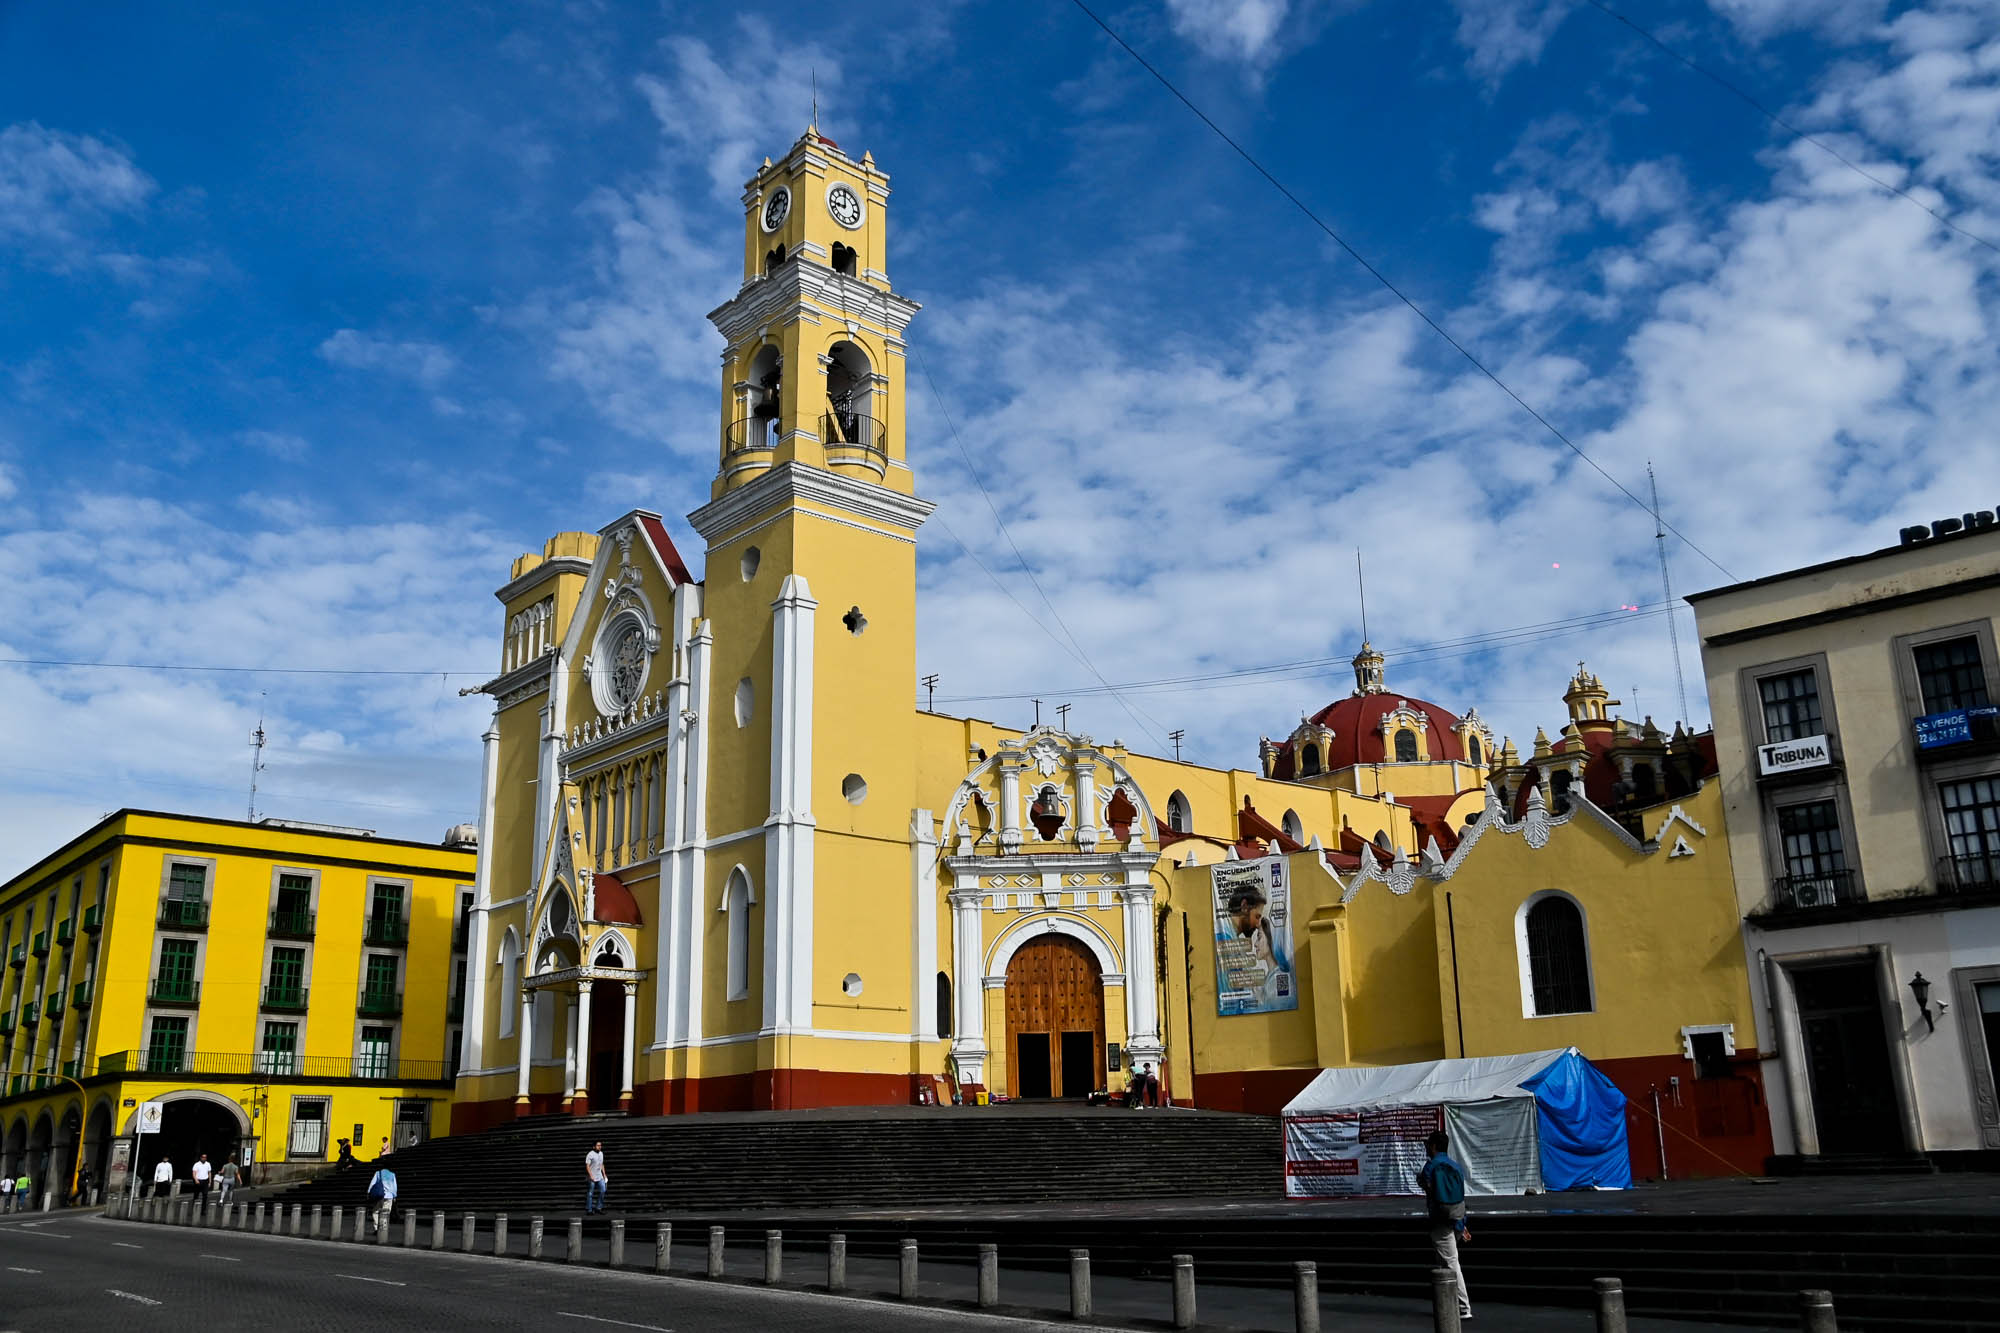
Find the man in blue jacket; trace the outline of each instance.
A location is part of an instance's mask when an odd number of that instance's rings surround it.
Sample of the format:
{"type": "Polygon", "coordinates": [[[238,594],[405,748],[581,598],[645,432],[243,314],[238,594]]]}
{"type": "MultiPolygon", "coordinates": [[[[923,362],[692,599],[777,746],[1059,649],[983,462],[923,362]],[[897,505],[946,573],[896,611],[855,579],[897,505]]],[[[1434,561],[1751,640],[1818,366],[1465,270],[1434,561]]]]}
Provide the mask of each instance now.
{"type": "Polygon", "coordinates": [[[1430,1158],[1418,1174],[1418,1180],[1425,1193],[1431,1240],[1440,1266],[1449,1270],[1454,1279],[1461,1322],[1471,1318],[1472,1314],[1457,1247],[1471,1239],[1466,1222],[1464,1169],[1448,1155],[1449,1137],[1440,1130],[1428,1136],[1426,1145],[1430,1158]]]}

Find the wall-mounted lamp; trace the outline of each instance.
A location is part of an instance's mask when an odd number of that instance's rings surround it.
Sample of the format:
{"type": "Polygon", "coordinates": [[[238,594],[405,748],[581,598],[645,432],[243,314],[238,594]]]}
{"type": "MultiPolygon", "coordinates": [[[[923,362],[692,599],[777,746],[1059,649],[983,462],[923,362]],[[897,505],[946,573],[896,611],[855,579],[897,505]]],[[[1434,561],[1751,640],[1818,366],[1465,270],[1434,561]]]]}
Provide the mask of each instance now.
{"type": "Polygon", "coordinates": [[[1929,1031],[1935,1032],[1935,1019],[1929,1004],[1931,984],[1919,970],[1914,975],[1909,984],[1929,1031]]]}

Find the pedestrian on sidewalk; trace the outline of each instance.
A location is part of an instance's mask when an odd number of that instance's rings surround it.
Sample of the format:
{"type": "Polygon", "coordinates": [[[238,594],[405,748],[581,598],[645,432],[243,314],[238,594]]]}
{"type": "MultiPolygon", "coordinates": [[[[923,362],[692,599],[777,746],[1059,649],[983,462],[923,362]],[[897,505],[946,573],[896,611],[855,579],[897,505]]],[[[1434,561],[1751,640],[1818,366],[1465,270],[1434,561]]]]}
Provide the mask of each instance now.
{"type": "Polygon", "coordinates": [[[28,1210],[32,1208],[32,1196],[33,1184],[31,1178],[24,1170],[14,1183],[17,1211],[28,1210]]]}
{"type": "Polygon", "coordinates": [[[1449,1136],[1441,1130],[1428,1136],[1425,1145],[1431,1156],[1417,1176],[1425,1195],[1431,1240],[1439,1265],[1450,1271],[1454,1279],[1460,1320],[1473,1318],[1457,1247],[1471,1240],[1466,1220],[1464,1169],[1448,1154],[1449,1136]]]}
{"type": "Polygon", "coordinates": [[[191,1175],[200,1205],[205,1206],[207,1202],[209,1185],[213,1170],[205,1153],[201,1153],[191,1168],[191,1175]]]}
{"type": "Polygon", "coordinates": [[[350,1140],[341,1137],[338,1141],[338,1152],[336,1164],[336,1169],[347,1169],[358,1165],[350,1140]]]}
{"type": "Polygon", "coordinates": [[[220,1205],[226,1206],[240,1179],[240,1171],[233,1157],[224,1162],[217,1176],[220,1205]]]}
{"type": "Polygon", "coordinates": [[[152,1179],[152,1197],[162,1197],[170,1191],[174,1179],[172,1166],[169,1157],[162,1156],[156,1164],[152,1179]]]}
{"type": "Polygon", "coordinates": [[[586,1213],[602,1213],[604,1199],[608,1183],[608,1174],[605,1167],[602,1143],[598,1140],[584,1158],[586,1176],[589,1183],[586,1205],[586,1213]]]}
{"type": "Polygon", "coordinates": [[[88,1166],[81,1166],[78,1171],[74,1188],[69,1200],[70,1206],[83,1206],[89,1203],[91,1179],[88,1166]]]}
{"type": "Polygon", "coordinates": [[[389,1224],[398,1188],[396,1175],[392,1168],[384,1166],[376,1170],[368,1186],[369,1211],[369,1231],[371,1235],[386,1228],[389,1224]]]}

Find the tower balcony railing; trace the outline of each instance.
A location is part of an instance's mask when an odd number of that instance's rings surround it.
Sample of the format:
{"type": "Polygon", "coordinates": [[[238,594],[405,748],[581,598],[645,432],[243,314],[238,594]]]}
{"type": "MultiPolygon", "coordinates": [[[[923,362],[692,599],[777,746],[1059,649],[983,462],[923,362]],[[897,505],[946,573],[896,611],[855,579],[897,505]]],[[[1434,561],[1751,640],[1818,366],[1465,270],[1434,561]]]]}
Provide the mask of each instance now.
{"type": "Polygon", "coordinates": [[[200,982],[191,978],[175,977],[159,977],[154,979],[149,991],[149,1002],[154,1005],[192,1007],[199,1004],[200,982]]]}
{"type": "Polygon", "coordinates": [[[1941,857],[1938,862],[1936,880],[1939,891],[1944,893],[1971,892],[2000,889],[2000,852],[1941,857]]]}
{"type": "Polygon", "coordinates": [[[402,1012],[402,996],[399,990],[367,988],[361,992],[357,1007],[358,1013],[363,1016],[380,1017],[394,1017],[402,1012]]]}
{"type": "Polygon", "coordinates": [[[828,464],[836,466],[863,466],[880,476],[887,472],[886,424],[876,418],[860,413],[828,412],[821,419],[821,435],[828,464]]]}
{"type": "Polygon", "coordinates": [[[731,466],[768,464],[775,452],[775,418],[766,416],[740,419],[731,423],[726,432],[725,445],[725,464],[731,466]]]}
{"type": "Polygon", "coordinates": [[[407,946],[409,935],[409,922],[403,918],[390,916],[372,916],[367,919],[364,929],[364,943],[371,946],[390,947],[407,946]]]}
{"type": "Polygon", "coordinates": [[[315,933],[315,913],[308,909],[279,909],[272,912],[268,933],[271,938],[311,940],[315,933]]]}
{"type": "Polygon", "coordinates": [[[262,1009],[292,1012],[302,1012],[308,1009],[309,988],[300,985],[273,983],[265,986],[262,1001],[262,1009]]]}

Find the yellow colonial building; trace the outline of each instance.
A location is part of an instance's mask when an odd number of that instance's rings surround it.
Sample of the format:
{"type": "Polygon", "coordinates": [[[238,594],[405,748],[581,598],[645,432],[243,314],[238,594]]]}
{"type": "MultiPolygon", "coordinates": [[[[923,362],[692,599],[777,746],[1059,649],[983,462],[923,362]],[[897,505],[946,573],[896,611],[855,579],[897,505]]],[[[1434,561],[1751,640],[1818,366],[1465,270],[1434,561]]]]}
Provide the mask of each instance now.
{"type": "Polygon", "coordinates": [[[933,507],[919,496],[904,431],[904,335],[917,309],[889,281],[887,176],[811,130],[746,185],[743,286],[710,316],[725,342],[712,499],[687,519],[702,548],[698,578],[660,514],[635,508],[595,532],[564,532],[515,562],[498,594],[505,627],[485,749],[479,878],[469,935],[474,971],[453,1123],[468,1130],[527,1112],[783,1108],[908,1101],[941,1087],[1029,1099],[1122,1090],[1132,1069],[1151,1065],[1177,1100],[1271,1112],[1321,1066],[1527,1050],[1586,1036],[1610,1055],[1693,1061],[1680,1028],[1729,1029],[1739,1052],[1755,1050],[1739,948],[1717,963],[1715,932],[1736,929],[1725,846],[1707,842],[1706,771],[1693,738],[1626,724],[1587,673],[1571,684],[1571,725],[1524,760],[1479,718],[1394,692],[1371,645],[1355,656],[1353,690],[1260,748],[1255,769],[1204,768],[1045,726],[1024,731],[917,708],[915,535],[933,507]],[[1587,1020],[1492,1006],[1493,987],[1525,984],[1515,920],[1527,896],[1567,885],[1580,902],[1621,891],[1630,902],[1601,909],[1620,937],[1655,939],[1674,1003],[1644,992],[1645,969],[1604,978],[1587,1020]],[[1276,895],[1221,866],[1284,865],[1276,895]]]}
{"type": "Polygon", "coordinates": [[[80,1153],[97,1185],[120,1186],[134,1166],[146,1180],[163,1154],[183,1181],[199,1152],[218,1165],[233,1154],[260,1181],[284,1178],[334,1159],[338,1139],[350,1138],[365,1159],[388,1137],[402,1144],[443,1130],[457,1057],[465,974],[463,925],[477,862],[470,826],[459,826],[443,846],[378,838],[365,831],[269,820],[253,823],[126,809],[109,816],[0,887],[0,997],[4,1171],[34,1177],[38,1192],[67,1187],[80,1153]],[[164,1102],[163,1125],[134,1143],[140,1105],[164,1102]]]}

